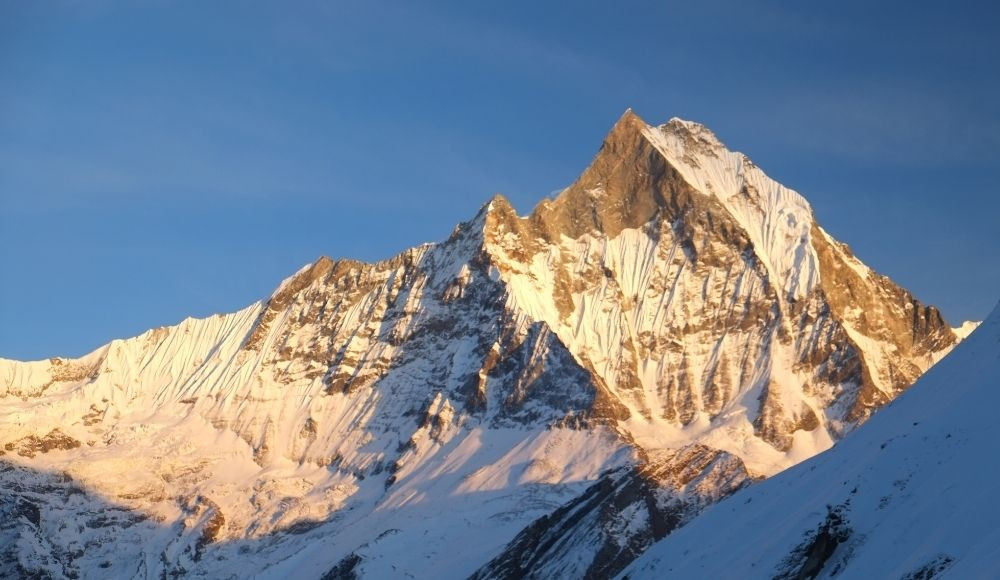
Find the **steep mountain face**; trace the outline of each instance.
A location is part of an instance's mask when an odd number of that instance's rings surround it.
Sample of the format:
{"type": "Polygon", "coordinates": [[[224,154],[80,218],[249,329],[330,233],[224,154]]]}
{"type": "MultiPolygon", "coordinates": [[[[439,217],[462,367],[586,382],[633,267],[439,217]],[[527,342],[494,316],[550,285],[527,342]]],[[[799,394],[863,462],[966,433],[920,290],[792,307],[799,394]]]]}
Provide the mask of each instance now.
{"type": "MultiPolygon", "coordinates": [[[[805,199],[767,177],[742,154],[730,152],[703,126],[678,120],[652,128],[628,111],[611,131],[591,165],[571,187],[522,218],[499,195],[442,243],[424,245],[375,264],[322,258],[289,278],[267,300],[232,314],[194,320],[111,343],[78,360],[0,361],[0,441],[12,472],[29,468],[37,481],[72,480],[112,511],[128,510],[157,525],[158,541],[95,572],[94,550],[74,549],[89,528],[84,514],[21,494],[4,500],[15,511],[27,502],[38,509],[37,536],[62,544],[52,550],[65,575],[179,574],[217,576],[249,569],[262,576],[342,574],[464,576],[492,561],[496,575],[544,561],[547,570],[602,574],[620,569],[647,545],[753,478],[771,475],[826,448],[906,388],[959,341],[938,312],[867,268],[818,226],[805,199]],[[599,531],[564,542],[549,541],[559,530],[536,521],[561,522],[573,512],[598,523],[599,531]],[[591,545],[602,557],[575,569],[561,563],[571,545],[591,545]],[[50,532],[49,517],[70,521],[76,512],[80,537],[50,532]],[[627,505],[646,522],[627,526],[617,512],[627,505]]],[[[107,534],[86,544],[114,545],[117,535],[107,534]]],[[[30,574],[39,559],[15,563],[30,574]]]]}
{"type": "Polygon", "coordinates": [[[1000,508],[995,500],[995,480],[1000,468],[996,447],[1000,429],[992,416],[1000,401],[1000,305],[974,334],[891,405],[831,450],[709,508],[691,524],[652,547],[622,575],[630,579],[671,577],[820,578],[996,578],[1000,573],[996,549],[1000,537],[1000,508]]]}
{"type": "Polygon", "coordinates": [[[594,377],[613,389],[616,417],[632,435],[663,442],[663,424],[682,428],[681,440],[697,432],[728,430],[724,441],[709,437],[712,444],[742,456],[758,472],[769,474],[789,464],[787,457],[795,444],[807,455],[816,452],[904,389],[958,340],[936,309],[926,307],[884,277],[874,274],[818,227],[804,198],[768,178],[743,155],[729,151],[703,126],[678,120],[654,129],[628,111],[612,130],[595,160],[576,183],[551,202],[543,202],[529,218],[519,219],[508,204],[495,200],[488,215],[486,245],[508,285],[515,305],[547,323],[594,377]]]}

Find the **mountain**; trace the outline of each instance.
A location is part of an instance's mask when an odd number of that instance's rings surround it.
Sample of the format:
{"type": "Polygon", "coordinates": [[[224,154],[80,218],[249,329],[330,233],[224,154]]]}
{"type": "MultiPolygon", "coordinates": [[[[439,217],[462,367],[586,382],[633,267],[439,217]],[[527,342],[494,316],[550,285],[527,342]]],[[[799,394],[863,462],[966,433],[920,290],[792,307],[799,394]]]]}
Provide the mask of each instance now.
{"type": "Polygon", "coordinates": [[[442,242],[423,245],[376,264],[322,257],[285,280],[269,298],[235,313],[184,322],[111,343],[82,358],[26,362],[0,360],[0,446],[5,451],[0,508],[19,517],[4,529],[7,549],[0,556],[10,569],[59,577],[236,576],[504,576],[544,560],[546,569],[610,575],[652,543],[724,496],[826,449],[903,391],[960,340],[938,311],[865,266],[818,225],[806,200],[772,180],[742,154],[729,151],[706,127],[677,119],[653,128],[629,111],[615,124],[595,158],[575,183],[522,218],[498,195],[442,242]],[[583,506],[593,530],[581,529],[572,506],[583,506]]]}
{"type": "Polygon", "coordinates": [[[622,575],[630,579],[671,577],[820,578],[995,578],[999,576],[1000,508],[995,500],[995,484],[1000,465],[996,449],[1000,428],[992,415],[1000,404],[1000,304],[980,328],[943,361],[873,419],[830,450],[708,509],[688,526],[653,547],[622,575]]]}

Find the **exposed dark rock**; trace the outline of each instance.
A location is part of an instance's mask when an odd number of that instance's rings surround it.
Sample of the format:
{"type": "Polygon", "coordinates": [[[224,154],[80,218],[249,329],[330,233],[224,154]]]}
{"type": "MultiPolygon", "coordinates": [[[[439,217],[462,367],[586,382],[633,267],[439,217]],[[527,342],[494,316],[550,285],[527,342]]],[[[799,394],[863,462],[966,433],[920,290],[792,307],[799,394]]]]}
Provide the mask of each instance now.
{"type": "Polygon", "coordinates": [[[620,469],[604,475],[581,495],[523,529],[500,555],[476,572],[472,577],[479,579],[493,578],[498,579],[567,577],[595,579],[613,577],[651,545],[688,521],[705,507],[735,492],[753,480],[738,458],[697,444],[648,460],[638,467],[620,469]]]}
{"type": "Polygon", "coordinates": [[[54,429],[41,437],[32,435],[4,444],[4,451],[13,452],[22,457],[33,458],[37,454],[43,454],[55,450],[66,450],[80,447],[81,442],[65,434],[60,429],[54,429]]]}
{"type": "Polygon", "coordinates": [[[938,576],[949,568],[954,562],[954,558],[945,554],[941,554],[933,558],[928,562],[917,569],[902,576],[899,580],[930,580],[938,576]]]}
{"type": "Polygon", "coordinates": [[[362,558],[355,553],[351,553],[340,561],[336,566],[325,573],[320,580],[357,580],[360,578],[356,570],[358,565],[362,562],[362,558]]]}
{"type": "Polygon", "coordinates": [[[837,549],[839,545],[845,543],[851,535],[852,531],[846,518],[847,505],[840,505],[835,507],[827,506],[827,514],[824,520],[816,530],[808,533],[805,538],[782,563],[780,568],[775,574],[774,580],[812,580],[820,574],[837,549]]]}

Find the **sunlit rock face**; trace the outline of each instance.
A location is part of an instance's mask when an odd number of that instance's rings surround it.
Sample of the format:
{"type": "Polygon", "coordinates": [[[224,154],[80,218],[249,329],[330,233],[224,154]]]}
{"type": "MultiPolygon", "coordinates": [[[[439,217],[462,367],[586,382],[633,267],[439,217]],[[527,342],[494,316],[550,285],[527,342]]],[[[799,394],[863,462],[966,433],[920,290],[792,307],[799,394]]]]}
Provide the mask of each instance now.
{"type": "MultiPolygon", "coordinates": [[[[725,495],[827,448],[908,386],[959,341],[938,312],[871,270],[818,226],[804,198],[770,179],[742,154],[729,151],[704,126],[676,119],[653,128],[628,111],[613,128],[591,164],[574,184],[523,218],[499,195],[440,243],[424,245],[377,264],[322,258],[285,280],[268,299],[232,314],[195,319],[106,345],[79,360],[0,361],[0,443],[9,479],[30,478],[41,492],[9,487],[0,508],[30,516],[7,536],[45,543],[48,557],[4,556],[7,565],[28,573],[105,578],[113,570],[208,576],[354,574],[462,577],[505,555],[522,567],[508,544],[525,532],[555,533],[535,521],[610,485],[592,511],[606,533],[589,544],[613,567],[621,568],[648,545],[725,495]],[[88,532],[87,514],[96,509],[129,534],[88,532]],[[636,511],[634,526],[623,520],[620,507],[644,502],[668,507],[636,511]],[[52,503],[66,494],[84,499],[52,503]],[[670,512],[674,527],[658,525],[670,512]]],[[[554,567],[563,556],[549,550],[544,557],[554,567]]]]}
{"type": "Polygon", "coordinates": [[[995,473],[1000,472],[1000,459],[995,452],[1000,426],[995,417],[1000,397],[1000,306],[951,353],[916,381],[909,390],[830,450],[739,492],[696,517],[688,525],[655,543],[618,576],[635,580],[665,578],[897,578],[909,580],[936,578],[995,578],[1000,572],[996,551],[1000,505],[996,501],[995,473]]]}

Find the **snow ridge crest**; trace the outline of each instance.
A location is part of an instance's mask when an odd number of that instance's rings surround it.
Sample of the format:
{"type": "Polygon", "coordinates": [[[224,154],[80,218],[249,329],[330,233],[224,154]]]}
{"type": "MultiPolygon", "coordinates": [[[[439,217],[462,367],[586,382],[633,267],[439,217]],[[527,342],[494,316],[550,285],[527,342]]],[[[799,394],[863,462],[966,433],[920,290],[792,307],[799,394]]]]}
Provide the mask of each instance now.
{"type": "Polygon", "coordinates": [[[716,197],[749,235],[759,256],[785,298],[800,299],[809,293],[819,282],[819,261],[811,242],[815,223],[811,207],[804,197],[769,177],[744,154],[730,150],[704,125],[674,117],[666,124],[655,127],[644,124],[643,135],[683,177],[691,185],[702,193],[716,197]]]}

